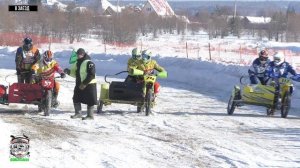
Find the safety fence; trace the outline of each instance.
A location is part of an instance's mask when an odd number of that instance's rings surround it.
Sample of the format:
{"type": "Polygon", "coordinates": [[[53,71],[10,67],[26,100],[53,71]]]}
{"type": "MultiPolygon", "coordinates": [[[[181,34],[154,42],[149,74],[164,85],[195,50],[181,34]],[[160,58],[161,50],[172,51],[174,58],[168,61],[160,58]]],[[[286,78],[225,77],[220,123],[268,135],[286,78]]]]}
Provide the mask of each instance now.
{"type": "Polygon", "coordinates": [[[258,45],[254,45],[250,43],[237,43],[223,42],[205,43],[187,42],[177,43],[167,42],[169,43],[158,45],[160,46],[149,43],[145,43],[141,46],[144,48],[149,48],[166,56],[163,51],[167,50],[166,54],[167,53],[172,53],[179,57],[184,57],[188,59],[206,60],[216,62],[221,62],[229,64],[237,64],[249,66],[254,59],[258,57],[258,52],[263,48],[267,49],[271,59],[274,54],[279,51],[284,53],[286,61],[287,61],[296,67],[300,72],[300,46],[295,48],[299,50],[291,50],[287,47],[269,47],[265,48],[258,45]]]}
{"type": "Polygon", "coordinates": [[[32,38],[32,39],[37,46],[42,45],[40,44],[51,43],[57,43],[62,41],[56,38],[51,38],[48,36],[44,36],[32,34],[21,33],[15,32],[5,32],[7,33],[0,32],[0,46],[19,46],[22,44],[23,40],[25,37],[29,37],[32,38]]]}
{"type": "MultiPolygon", "coordinates": [[[[185,42],[186,41],[176,41],[166,39],[166,41],[159,41],[151,40],[142,42],[138,42],[135,44],[107,44],[103,43],[103,52],[108,53],[112,50],[117,50],[123,52],[130,52],[133,47],[138,47],[142,49],[150,49],[156,54],[167,56],[185,57],[189,59],[204,60],[216,62],[221,62],[231,64],[250,65],[255,58],[257,58],[258,52],[262,49],[259,45],[251,43],[220,40],[219,42],[197,42],[197,40],[185,42]]],[[[36,45],[38,46],[42,44],[55,43],[63,42],[60,40],[55,38],[51,38],[47,36],[42,36],[31,34],[20,33],[14,32],[8,33],[0,33],[0,46],[18,46],[22,44],[24,37],[31,37],[36,45]]],[[[296,50],[292,50],[287,47],[267,47],[269,55],[273,55],[277,51],[281,51],[286,55],[286,60],[295,66],[300,72],[300,47],[296,47],[296,50]]]]}

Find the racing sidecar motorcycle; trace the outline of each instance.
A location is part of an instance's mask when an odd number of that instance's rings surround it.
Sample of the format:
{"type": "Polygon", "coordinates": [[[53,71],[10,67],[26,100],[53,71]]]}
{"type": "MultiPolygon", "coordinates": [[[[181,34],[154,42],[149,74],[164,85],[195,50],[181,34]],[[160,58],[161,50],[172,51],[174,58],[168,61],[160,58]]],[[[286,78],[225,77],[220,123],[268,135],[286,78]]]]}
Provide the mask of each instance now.
{"type": "Polygon", "coordinates": [[[145,115],[148,116],[151,112],[151,108],[155,105],[154,88],[154,84],[157,78],[167,78],[167,72],[162,72],[155,74],[146,74],[145,76],[143,71],[137,69],[133,69],[132,76],[143,76],[143,80],[140,82],[134,83],[136,82],[124,82],[116,81],[108,82],[107,77],[111,76],[115,76],[124,73],[128,73],[128,71],[123,71],[118,73],[114,75],[105,75],[105,84],[101,84],[101,88],[100,97],[98,102],[97,111],[98,113],[102,113],[103,106],[111,105],[113,103],[129,104],[137,106],[137,112],[141,112],[141,111],[145,110],[145,115]]]}
{"type": "Polygon", "coordinates": [[[38,105],[38,108],[39,112],[44,111],[44,116],[48,116],[52,106],[53,107],[54,106],[53,101],[54,103],[52,94],[53,96],[55,82],[53,78],[40,78],[37,83],[30,84],[24,83],[12,83],[14,84],[8,86],[0,85],[0,104],[8,105],[11,103],[29,104],[38,105]]]}
{"type": "Polygon", "coordinates": [[[241,76],[240,81],[241,86],[235,85],[228,102],[227,111],[228,114],[231,115],[234,113],[236,107],[239,107],[245,105],[251,105],[262,106],[267,108],[267,115],[273,115],[276,109],[281,111],[281,117],[286,118],[290,109],[291,105],[291,96],[293,92],[293,87],[292,80],[297,81],[300,79],[298,78],[285,78],[269,79],[268,85],[256,84],[257,85],[245,84],[242,79],[249,78],[249,76],[241,76]],[[277,81],[279,85],[279,93],[276,105],[274,100],[275,98],[275,81],[277,81]]]}

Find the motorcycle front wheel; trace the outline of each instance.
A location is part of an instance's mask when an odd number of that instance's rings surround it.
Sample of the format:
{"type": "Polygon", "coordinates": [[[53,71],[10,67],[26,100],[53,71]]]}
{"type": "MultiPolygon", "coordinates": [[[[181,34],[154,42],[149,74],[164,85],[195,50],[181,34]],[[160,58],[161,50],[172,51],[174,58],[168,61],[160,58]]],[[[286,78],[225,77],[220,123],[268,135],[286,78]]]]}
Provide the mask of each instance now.
{"type": "Polygon", "coordinates": [[[282,99],[281,112],[281,116],[282,118],[286,118],[290,109],[291,103],[291,96],[290,92],[286,92],[282,99]]]}
{"type": "Polygon", "coordinates": [[[153,93],[152,89],[147,89],[146,93],[145,104],[145,115],[148,116],[151,112],[151,104],[153,95],[151,94],[153,93]]]}
{"type": "Polygon", "coordinates": [[[50,90],[48,90],[46,95],[44,103],[45,103],[44,106],[44,114],[45,116],[49,116],[49,114],[51,109],[52,99],[52,91],[50,90]]]}

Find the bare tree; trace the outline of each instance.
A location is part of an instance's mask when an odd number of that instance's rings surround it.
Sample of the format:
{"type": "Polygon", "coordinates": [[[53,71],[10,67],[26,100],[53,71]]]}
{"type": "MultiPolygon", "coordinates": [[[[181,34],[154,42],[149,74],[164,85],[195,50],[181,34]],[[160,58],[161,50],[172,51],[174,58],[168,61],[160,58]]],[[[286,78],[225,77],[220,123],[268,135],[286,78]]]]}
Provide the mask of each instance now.
{"type": "Polygon", "coordinates": [[[286,37],[289,42],[291,41],[298,42],[300,39],[299,40],[300,34],[300,15],[298,14],[294,14],[289,16],[288,15],[287,30],[287,37],[286,37]]]}
{"type": "Polygon", "coordinates": [[[239,38],[241,36],[242,26],[242,20],[239,16],[235,16],[235,17],[230,18],[228,22],[230,29],[231,33],[239,38]]]}
{"type": "MultiPolygon", "coordinates": [[[[277,12],[273,14],[271,24],[270,22],[269,33],[272,34],[274,36],[276,41],[279,41],[279,37],[284,37],[283,36],[284,32],[285,32],[287,23],[287,19],[285,15],[280,11],[281,12],[277,12]]],[[[282,38],[280,39],[283,40],[282,38]]]]}
{"type": "Polygon", "coordinates": [[[15,30],[17,25],[16,24],[15,13],[9,12],[7,9],[7,7],[9,3],[9,1],[5,1],[3,6],[2,4],[0,7],[1,12],[0,19],[0,29],[5,32],[6,31],[8,32],[13,31],[15,30]]]}

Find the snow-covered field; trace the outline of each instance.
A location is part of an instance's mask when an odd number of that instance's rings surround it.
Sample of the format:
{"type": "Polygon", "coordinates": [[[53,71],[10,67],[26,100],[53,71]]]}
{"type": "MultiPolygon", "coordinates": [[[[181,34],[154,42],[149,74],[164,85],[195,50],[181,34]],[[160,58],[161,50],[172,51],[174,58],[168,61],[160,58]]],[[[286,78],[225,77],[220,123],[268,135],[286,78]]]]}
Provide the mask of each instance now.
{"type": "MultiPolygon", "coordinates": [[[[296,83],[296,90],[293,98],[291,111],[287,119],[280,118],[279,113],[272,117],[267,117],[263,107],[246,106],[236,109],[234,116],[228,116],[226,111],[227,101],[234,85],[239,82],[239,77],[247,72],[247,67],[202,61],[195,59],[186,59],[182,56],[177,56],[167,51],[161,51],[161,54],[154,57],[169,73],[169,78],[159,80],[162,86],[153,115],[147,117],[140,113],[135,112],[136,106],[117,104],[104,107],[105,113],[100,115],[95,114],[95,121],[72,120],[69,116],[73,114],[72,98],[74,83],[74,79],[70,77],[61,80],[61,92],[59,96],[60,106],[52,112],[48,118],[39,113],[36,106],[20,104],[0,105],[0,125],[1,129],[0,144],[0,167],[109,167],[202,167],[300,167],[300,117],[299,113],[300,85],[296,83]],[[20,135],[24,133],[30,137],[30,162],[9,162],[9,147],[10,135],[20,135]]],[[[104,74],[112,74],[124,70],[130,51],[110,48],[110,53],[103,54],[103,46],[88,42],[84,44],[96,65],[98,83],[104,83],[104,74]]],[[[4,78],[11,83],[16,81],[14,66],[14,56],[16,47],[0,47],[0,83],[7,85],[4,78]]],[[[69,56],[73,47],[77,48],[82,44],[69,45],[53,44],[56,58],[63,68],[67,67],[69,56]]],[[[123,80],[124,75],[112,80],[123,80]]],[[[159,51],[154,49],[154,53],[159,51]]]]}

